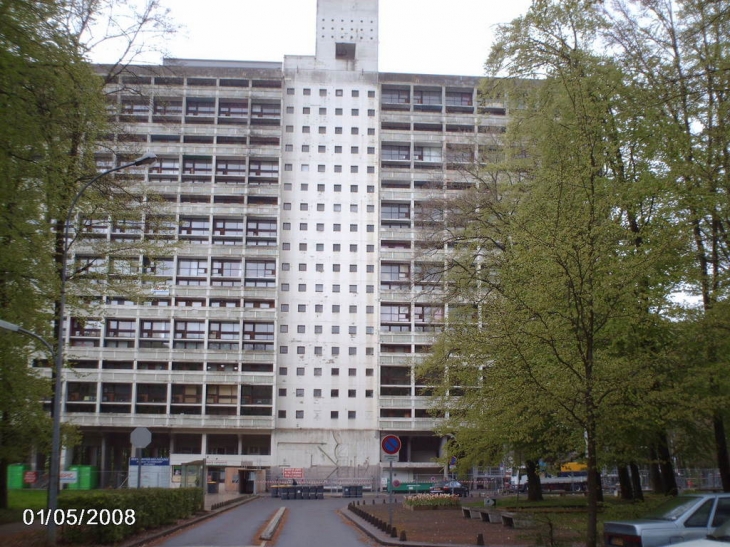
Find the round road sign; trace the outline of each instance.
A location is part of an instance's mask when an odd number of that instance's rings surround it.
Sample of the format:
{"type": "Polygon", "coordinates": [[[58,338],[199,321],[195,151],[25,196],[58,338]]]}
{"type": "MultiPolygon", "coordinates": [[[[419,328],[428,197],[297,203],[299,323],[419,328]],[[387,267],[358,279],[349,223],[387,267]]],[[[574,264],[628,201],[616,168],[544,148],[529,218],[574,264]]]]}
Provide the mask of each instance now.
{"type": "Polygon", "coordinates": [[[138,427],[133,430],[130,436],[131,444],[137,448],[146,448],[151,442],[151,434],[150,430],[145,427],[138,427]]]}
{"type": "Polygon", "coordinates": [[[389,455],[393,455],[398,454],[401,448],[401,442],[399,437],[394,435],[386,435],[381,442],[381,447],[384,452],[389,455]]]}

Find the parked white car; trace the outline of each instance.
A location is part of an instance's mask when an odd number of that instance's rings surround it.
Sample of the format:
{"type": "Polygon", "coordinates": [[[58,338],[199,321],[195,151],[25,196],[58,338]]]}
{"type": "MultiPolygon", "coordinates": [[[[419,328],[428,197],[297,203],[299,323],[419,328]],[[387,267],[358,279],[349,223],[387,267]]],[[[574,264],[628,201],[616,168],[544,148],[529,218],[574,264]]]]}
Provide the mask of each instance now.
{"type": "Polygon", "coordinates": [[[725,543],[730,544],[730,520],[729,520],[719,526],[705,538],[692,540],[678,544],[681,547],[724,547],[720,544],[725,543]]]}
{"type": "MultiPolygon", "coordinates": [[[[730,519],[730,493],[714,493],[710,494],[686,494],[672,498],[642,519],[630,521],[604,522],[604,547],[658,547],[693,540],[701,540],[713,532],[716,528],[730,519]]],[[[716,543],[712,543],[713,547],[718,547],[716,543]]]]}

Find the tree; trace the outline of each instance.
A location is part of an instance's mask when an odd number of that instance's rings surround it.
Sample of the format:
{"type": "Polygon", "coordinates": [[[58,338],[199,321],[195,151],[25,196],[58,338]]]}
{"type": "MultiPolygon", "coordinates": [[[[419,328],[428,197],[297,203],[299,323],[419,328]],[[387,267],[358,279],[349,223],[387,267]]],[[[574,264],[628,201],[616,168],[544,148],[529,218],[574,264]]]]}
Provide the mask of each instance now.
{"type": "MultiPolygon", "coordinates": [[[[60,323],[53,322],[60,277],[60,258],[64,244],[63,223],[72,199],[82,184],[96,173],[96,154],[106,127],[107,115],[103,86],[107,78],[100,78],[85,58],[88,53],[84,33],[102,5],[110,9],[122,2],[0,0],[0,176],[0,246],[0,305],[3,319],[18,324],[51,340],[60,334],[60,323]]],[[[2,332],[0,340],[0,508],[7,505],[6,469],[8,464],[26,457],[32,444],[42,449],[50,421],[43,411],[43,401],[49,397],[48,382],[28,366],[31,355],[39,365],[51,357],[33,350],[25,338],[2,332]]],[[[80,206],[79,213],[130,216],[130,203],[140,203],[141,191],[125,192],[114,184],[98,187],[99,193],[90,193],[80,206]],[[115,194],[115,200],[109,200],[110,191],[115,194]],[[123,206],[119,197],[127,197],[123,206]]],[[[154,21],[158,3],[149,0],[141,17],[136,20],[133,32],[124,32],[129,44],[138,43],[143,30],[154,21]]],[[[125,250],[109,247],[98,251],[103,260],[111,253],[125,250]]],[[[82,264],[71,273],[82,274],[88,269],[82,264]]],[[[135,252],[142,253],[144,248],[137,244],[135,252]]],[[[137,206],[139,216],[145,211],[137,206]]]]}
{"type": "MultiPolygon", "coordinates": [[[[730,9],[725,3],[709,0],[651,1],[638,3],[619,0],[604,8],[608,24],[604,34],[627,78],[650,91],[653,99],[645,104],[658,113],[653,129],[661,146],[657,151],[656,161],[674,186],[673,216],[681,226],[685,241],[683,289],[692,291],[700,298],[703,315],[711,316],[715,325],[720,317],[713,310],[727,298],[727,283],[730,249],[727,234],[730,211],[726,196],[730,181],[730,121],[728,103],[730,45],[727,40],[730,29],[730,9]]],[[[726,375],[719,348],[722,339],[705,337],[701,348],[693,347],[693,351],[700,350],[704,361],[715,369],[715,373],[707,378],[706,388],[719,402],[727,389],[722,380],[726,375]]],[[[713,408],[711,416],[717,462],[725,491],[730,491],[730,465],[725,428],[726,404],[713,408]]],[[[721,320],[727,325],[728,316],[721,320]]]]}
{"type": "MultiPolygon", "coordinates": [[[[510,443],[518,433],[534,443],[544,437],[541,427],[567,439],[571,448],[583,454],[588,467],[588,530],[585,545],[596,544],[601,460],[600,453],[617,442],[611,431],[620,420],[618,410],[629,407],[630,393],[647,394],[654,384],[650,364],[657,360],[663,349],[651,343],[653,332],[663,326],[655,310],[664,308],[671,277],[666,275],[674,240],[658,236],[671,228],[670,220],[657,215],[651,204],[662,199],[667,191],[651,166],[656,145],[648,136],[646,109],[635,108],[645,98],[639,89],[627,86],[619,65],[597,53],[597,33],[605,23],[600,13],[587,2],[535,2],[526,15],[501,28],[488,64],[494,75],[508,76],[507,80],[492,80],[492,90],[509,102],[511,119],[504,146],[507,155],[526,157],[528,165],[521,195],[508,220],[499,224],[500,233],[488,237],[482,234],[456,252],[455,263],[468,274],[455,276],[472,289],[458,294],[479,307],[477,316],[465,335],[461,326],[446,333],[446,341],[459,331],[459,357],[480,375],[469,385],[481,398],[465,422],[481,429],[492,429],[485,422],[504,418],[512,410],[516,413],[509,425],[520,429],[501,439],[510,443]],[[523,413],[513,409],[497,393],[498,389],[523,396],[532,411],[523,413]],[[482,241],[499,240],[499,245],[483,248],[482,241]],[[537,419],[538,425],[525,423],[527,415],[537,419]]],[[[453,375],[454,360],[443,362],[446,377],[453,375]]],[[[483,222],[475,229],[490,228],[490,222],[483,222]]],[[[490,221],[496,218],[486,209],[490,221]]]]}

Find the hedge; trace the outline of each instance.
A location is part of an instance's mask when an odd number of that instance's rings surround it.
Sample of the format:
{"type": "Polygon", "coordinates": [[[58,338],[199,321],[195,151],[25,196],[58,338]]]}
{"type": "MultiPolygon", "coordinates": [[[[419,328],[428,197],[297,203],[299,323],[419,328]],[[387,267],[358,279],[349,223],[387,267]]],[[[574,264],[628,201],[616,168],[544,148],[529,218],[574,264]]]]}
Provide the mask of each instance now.
{"type": "Polygon", "coordinates": [[[73,544],[104,544],[117,542],[137,533],[165,525],[173,524],[180,519],[188,518],[204,508],[204,494],[201,488],[165,489],[161,488],[145,488],[122,490],[99,490],[83,492],[63,492],[59,499],[59,506],[68,521],[62,526],[60,535],[64,541],[73,544]],[[74,509],[78,520],[83,510],[84,522],[73,525],[67,523],[72,514],[68,509],[74,509]],[[95,516],[96,524],[89,524],[89,519],[95,516]]]}

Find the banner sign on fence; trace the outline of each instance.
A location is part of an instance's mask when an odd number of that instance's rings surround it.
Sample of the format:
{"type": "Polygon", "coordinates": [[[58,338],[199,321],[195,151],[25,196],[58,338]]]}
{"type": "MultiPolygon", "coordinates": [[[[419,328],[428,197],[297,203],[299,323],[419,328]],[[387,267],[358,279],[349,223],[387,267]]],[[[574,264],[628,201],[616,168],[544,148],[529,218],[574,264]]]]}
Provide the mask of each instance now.
{"type": "Polygon", "coordinates": [[[304,479],[304,472],[303,468],[283,468],[282,470],[284,478],[289,479],[304,479]]]}

